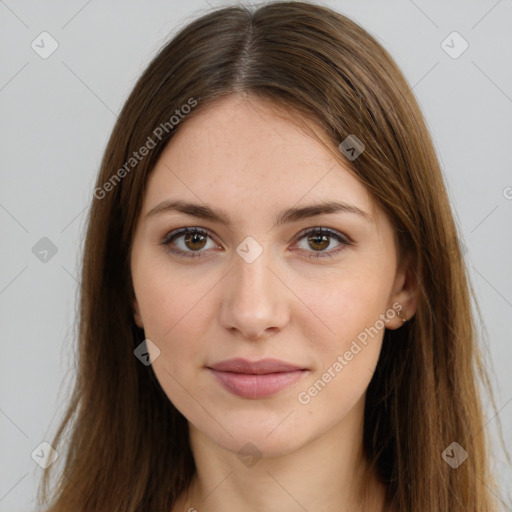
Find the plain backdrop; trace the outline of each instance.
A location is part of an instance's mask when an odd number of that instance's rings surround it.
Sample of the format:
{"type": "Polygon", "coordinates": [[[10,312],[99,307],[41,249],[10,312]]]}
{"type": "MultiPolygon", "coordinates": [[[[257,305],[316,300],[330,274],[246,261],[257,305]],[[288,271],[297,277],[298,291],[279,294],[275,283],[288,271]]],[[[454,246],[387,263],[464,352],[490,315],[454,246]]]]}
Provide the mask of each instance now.
{"type": "MultiPolygon", "coordinates": [[[[155,53],[180,27],[214,7],[228,4],[212,0],[169,1],[81,0],[51,2],[0,0],[0,156],[1,168],[0,213],[1,238],[0,293],[1,342],[0,355],[0,512],[34,512],[37,487],[43,471],[30,456],[42,442],[51,441],[70,391],[74,368],[74,328],[81,245],[84,223],[101,157],[117,115],[136,80],[155,53]],[[47,59],[40,56],[57,44],[57,48],[47,59]],[[41,261],[40,247],[48,251],[41,261]]],[[[405,73],[419,101],[433,135],[464,244],[466,257],[488,335],[484,351],[489,361],[505,441],[512,452],[512,269],[512,151],[512,0],[446,1],[407,0],[379,1],[330,1],[324,2],[362,25],[386,47],[405,73]]],[[[493,456],[507,503],[502,510],[512,510],[512,472],[498,443],[493,456]]],[[[487,427],[496,440],[497,418],[486,400],[487,427]]]]}

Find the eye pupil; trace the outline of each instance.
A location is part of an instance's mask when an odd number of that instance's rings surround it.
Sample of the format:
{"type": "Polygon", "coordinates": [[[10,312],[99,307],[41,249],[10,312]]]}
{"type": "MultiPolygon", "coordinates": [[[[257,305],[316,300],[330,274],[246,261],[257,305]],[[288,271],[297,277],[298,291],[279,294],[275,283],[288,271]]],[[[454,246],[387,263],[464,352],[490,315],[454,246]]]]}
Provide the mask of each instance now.
{"type": "Polygon", "coordinates": [[[321,250],[324,249],[329,246],[329,237],[325,235],[319,234],[314,234],[316,235],[311,235],[308,239],[308,241],[313,249],[317,250],[321,250]],[[317,245],[322,245],[322,247],[315,249],[316,248],[312,246],[316,244],[317,245]]]}
{"type": "Polygon", "coordinates": [[[206,242],[206,237],[198,233],[190,233],[192,234],[187,234],[185,237],[185,243],[189,249],[191,249],[198,250],[203,248],[206,242]],[[190,241],[194,246],[189,246],[190,241]],[[199,243],[199,246],[195,245],[199,243]]]}

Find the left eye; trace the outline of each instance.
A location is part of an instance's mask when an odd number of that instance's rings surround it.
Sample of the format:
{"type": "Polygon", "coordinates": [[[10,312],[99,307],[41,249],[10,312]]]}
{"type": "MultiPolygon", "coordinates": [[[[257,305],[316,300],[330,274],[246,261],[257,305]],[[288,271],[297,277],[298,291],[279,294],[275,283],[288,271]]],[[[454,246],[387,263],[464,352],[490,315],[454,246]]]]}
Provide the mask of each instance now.
{"type": "MultiPolygon", "coordinates": [[[[169,233],[161,243],[166,246],[170,252],[179,256],[196,258],[201,256],[202,249],[210,249],[214,247],[207,247],[208,242],[208,238],[212,238],[208,232],[198,228],[182,228],[182,229],[169,233]]],[[[299,248],[311,253],[307,257],[319,258],[322,257],[332,257],[332,254],[340,252],[346,246],[352,245],[348,238],[336,231],[326,228],[311,228],[305,232],[299,237],[298,242],[306,239],[306,242],[313,251],[307,249],[299,248]],[[336,240],[339,244],[334,248],[327,252],[326,250],[331,244],[332,239],[336,240]]]]}
{"type": "Polygon", "coordinates": [[[315,250],[308,257],[316,258],[325,257],[332,257],[332,254],[335,254],[343,250],[344,246],[352,245],[349,239],[336,231],[326,228],[312,228],[303,233],[299,240],[300,241],[306,238],[306,243],[315,250]],[[325,251],[331,244],[331,239],[335,239],[338,243],[335,249],[329,251],[325,251]]]}

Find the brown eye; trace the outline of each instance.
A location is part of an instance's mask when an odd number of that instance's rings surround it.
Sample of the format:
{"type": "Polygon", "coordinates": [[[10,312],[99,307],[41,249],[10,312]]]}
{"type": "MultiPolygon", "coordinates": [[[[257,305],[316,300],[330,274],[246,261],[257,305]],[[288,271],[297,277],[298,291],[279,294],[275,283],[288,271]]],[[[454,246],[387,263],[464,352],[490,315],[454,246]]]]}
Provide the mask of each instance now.
{"type": "Polygon", "coordinates": [[[161,244],[167,246],[168,251],[179,256],[196,258],[197,257],[202,257],[204,252],[208,249],[213,248],[212,246],[208,247],[207,246],[209,240],[212,242],[213,246],[216,246],[208,232],[197,228],[184,228],[172,232],[165,236],[161,244]]]}
{"type": "Polygon", "coordinates": [[[338,232],[327,228],[312,228],[303,233],[299,240],[300,243],[304,238],[306,247],[298,247],[303,251],[310,253],[306,256],[316,258],[331,257],[341,251],[347,246],[354,245],[349,238],[338,232]],[[339,244],[327,250],[333,240],[339,244]]]}
{"type": "Polygon", "coordinates": [[[184,242],[189,249],[194,250],[199,250],[203,248],[206,244],[206,237],[199,233],[190,233],[184,236],[184,242]]]}
{"type": "Polygon", "coordinates": [[[321,251],[325,249],[329,246],[330,242],[329,237],[325,235],[313,234],[315,235],[310,235],[308,238],[308,242],[313,249],[319,251],[321,251]]]}

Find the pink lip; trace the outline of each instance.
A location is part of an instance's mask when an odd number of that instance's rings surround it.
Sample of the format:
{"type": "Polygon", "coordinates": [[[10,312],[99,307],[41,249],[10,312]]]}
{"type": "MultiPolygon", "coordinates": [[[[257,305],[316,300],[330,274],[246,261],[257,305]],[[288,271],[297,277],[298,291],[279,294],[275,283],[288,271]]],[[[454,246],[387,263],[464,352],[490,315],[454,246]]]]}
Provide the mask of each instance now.
{"type": "Polygon", "coordinates": [[[207,367],[225,389],[240,397],[256,399],[270,396],[287,387],[293,384],[303,376],[309,370],[275,359],[264,359],[254,362],[239,358],[224,361],[207,367]]]}

